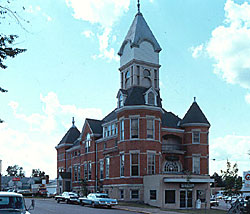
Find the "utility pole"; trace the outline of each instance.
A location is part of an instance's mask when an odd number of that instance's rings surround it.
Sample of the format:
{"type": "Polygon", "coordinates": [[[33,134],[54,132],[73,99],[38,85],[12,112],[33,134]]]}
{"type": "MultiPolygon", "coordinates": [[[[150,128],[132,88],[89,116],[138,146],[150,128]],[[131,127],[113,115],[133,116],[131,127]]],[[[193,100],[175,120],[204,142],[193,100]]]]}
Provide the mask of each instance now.
{"type": "Polygon", "coordinates": [[[2,181],[1,183],[2,179],[2,173],[1,175],[2,171],[2,160],[0,160],[0,192],[2,189],[2,181]]]}

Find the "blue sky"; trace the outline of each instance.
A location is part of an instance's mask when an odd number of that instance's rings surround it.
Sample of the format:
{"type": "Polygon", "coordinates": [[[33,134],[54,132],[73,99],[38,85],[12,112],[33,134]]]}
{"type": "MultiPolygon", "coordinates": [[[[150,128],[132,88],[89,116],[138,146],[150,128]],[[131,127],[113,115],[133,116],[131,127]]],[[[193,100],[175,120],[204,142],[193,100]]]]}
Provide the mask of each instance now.
{"type": "MultiPolygon", "coordinates": [[[[10,91],[0,95],[0,118],[6,121],[0,125],[0,158],[3,162],[2,170],[5,175],[6,166],[17,164],[24,167],[27,176],[31,175],[31,169],[38,168],[48,173],[52,179],[56,177],[56,152],[55,147],[70,127],[73,115],[76,121],[76,125],[80,131],[86,117],[90,118],[101,119],[116,107],[116,95],[119,89],[119,58],[117,53],[137,11],[136,0],[58,0],[54,1],[44,0],[25,0],[11,3],[11,8],[15,8],[22,18],[31,22],[21,21],[25,30],[12,20],[11,25],[1,24],[1,31],[5,33],[14,33],[19,35],[16,46],[26,48],[26,52],[6,61],[8,68],[0,72],[0,86],[10,91]],[[24,6],[25,10],[20,9],[24,6]]],[[[160,56],[160,90],[164,108],[182,118],[192,103],[194,96],[210,122],[210,174],[226,168],[226,160],[237,162],[241,176],[243,171],[249,170],[250,160],[247,152],[250,148],[249,112],[250,108],[250,0],[202,0],[177,0],[173,1],[159,0],[141,0],[141,11],[162,49],[160,56]]]]}

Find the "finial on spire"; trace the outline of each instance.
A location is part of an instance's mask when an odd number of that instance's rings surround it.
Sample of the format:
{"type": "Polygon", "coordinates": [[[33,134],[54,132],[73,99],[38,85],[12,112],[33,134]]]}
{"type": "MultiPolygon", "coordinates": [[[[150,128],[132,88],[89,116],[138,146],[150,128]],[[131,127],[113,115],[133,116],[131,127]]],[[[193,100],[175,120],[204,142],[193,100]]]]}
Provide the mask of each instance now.
{"type": "Polygon", "coordinates": [[[74,126],[75,122],[74,117],[72,117],[72,125],[74,128],[75,124],[74,126]]]}
{"type": "Polygon", "coordinates": [[[196,102],[196,97],[194,97],[194,102],[196,102]]]}
{"type": "Polygon", "coordinates": [[[140,0],[138,0],[138,4],[137,5],[138,9],[138,13],[140,13],[140,0]]]}

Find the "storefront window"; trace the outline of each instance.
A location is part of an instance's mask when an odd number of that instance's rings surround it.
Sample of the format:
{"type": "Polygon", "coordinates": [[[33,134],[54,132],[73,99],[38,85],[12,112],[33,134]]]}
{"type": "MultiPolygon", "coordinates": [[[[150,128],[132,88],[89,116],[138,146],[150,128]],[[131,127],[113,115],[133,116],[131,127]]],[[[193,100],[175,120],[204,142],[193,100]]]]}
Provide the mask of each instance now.
{"type": "Polygon", "coordinates": [[[199,199],[202,201],[200,202],[205,202],[206,201],[206,197],[205,190],[197,190],[197,195],[196,193],[197,197],[197,201],[199,199]]]}
{"type": "Polygon", "coordinates": [[[165,204],[171,203],[175,203],[175,190],[165,190],[165,204]]]}

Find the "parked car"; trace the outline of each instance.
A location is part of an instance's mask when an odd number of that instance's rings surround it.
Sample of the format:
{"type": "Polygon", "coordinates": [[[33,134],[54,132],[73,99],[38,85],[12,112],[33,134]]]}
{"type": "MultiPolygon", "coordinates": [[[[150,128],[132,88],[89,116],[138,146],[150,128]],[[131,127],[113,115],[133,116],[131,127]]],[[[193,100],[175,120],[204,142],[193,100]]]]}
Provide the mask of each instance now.
{"type": "Polygon", "coordinates": [[[80,204],[84,206],[85,205],[91,205],[93,207],[100,206],[104,206],[110,208],[113,206],[118,204],[117,200],[115,199],[109,198],[109,196],[107,194],[103,193],[91,193],[90,195],[89,193],[87,197],[80,197],[78,200],[80,204]]]}
{"type": "Polygon", "coordinates": [[[63,202],[61,201],[68,203],[78,203],[78,195],[76,193],[72,192],[64,192],[60,195],[55,196],[55,200],[57,201],[57,203],[63,202]]]}
{"type": "Polygon", "coordinates": [[[214,198],[211,198],[210,201],[210,207],[215,206],[219,206],[219,202],[214,198]]]}
{"type": "Polygon", "coordinates": [[[32,192],[29,190],[18,190],[17,193],[22,194],[24,196],[32,196],[32,192]]]}
{"type": "Polygon", "coordinates": [[[34,200],[32,200],[32,203],[29,208],[26,208],[24,199],[22,194],[15,193],[11,192],[0,192],[0,213],[3,214],[31,214],[27,211],[29,210],[33,210],[34,208],[34,200]]]}

